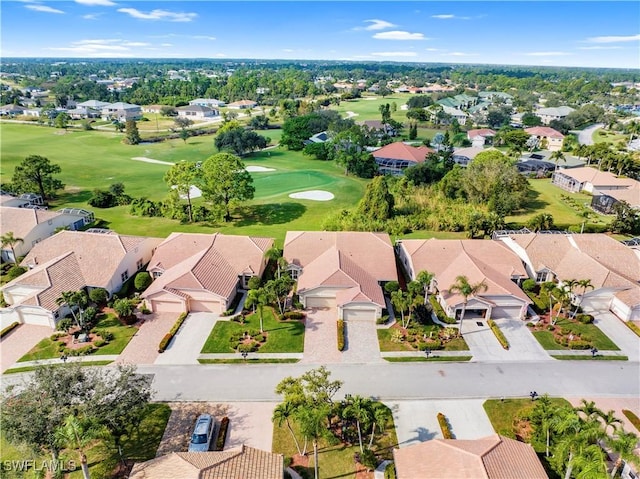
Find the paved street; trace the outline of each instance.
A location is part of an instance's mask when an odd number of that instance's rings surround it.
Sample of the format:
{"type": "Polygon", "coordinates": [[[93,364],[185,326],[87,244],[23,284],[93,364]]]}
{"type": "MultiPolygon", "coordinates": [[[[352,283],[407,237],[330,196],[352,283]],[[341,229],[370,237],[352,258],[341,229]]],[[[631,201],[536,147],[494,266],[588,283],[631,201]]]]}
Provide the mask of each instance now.
{"type": "Polygon", "coordinates": [[[598,129],[602,128],[605,125],[600,123],[591,126],[584,129],[579,132],[578,137],[579,144],[584,145],[594,145],[593,137],[593,133],[598,129]]]}
{"type": "Polygon", "coordinates": [[[197,359],[211,331],[219,318],[217,314],[202,312],[198,313],[190,313],[184,322],[178,333],[163,354],[159,354],[154,364],[199,364],[197,359]]]}

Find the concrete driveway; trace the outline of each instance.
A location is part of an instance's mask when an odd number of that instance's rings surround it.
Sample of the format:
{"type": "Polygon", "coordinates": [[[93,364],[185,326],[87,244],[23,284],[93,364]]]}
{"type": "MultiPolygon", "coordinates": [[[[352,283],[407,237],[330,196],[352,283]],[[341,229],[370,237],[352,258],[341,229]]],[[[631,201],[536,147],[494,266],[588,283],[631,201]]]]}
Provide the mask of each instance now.
{"type": "Polygon", "coordinates": [[[529,330],[524,322],[516,319],[497,319],[495,321],[509,342],[510,348],[508,351],[509,355],[512,360],[525,361],[551,360],[551,358],[529,330]]]}
{"type": "Polygon", "coordinates": [[[28,324],[22,324],[15,329],[1,340],[0,353],[0,373],[12,367],[17,360],[28,352],[41,340],[52,335],[54,331],[49,326],[39,326],[28,324]]]}
{"type": "Polygon", "coordinates": [[[602,128],[605,125],[600,123],[588,127],[578,132],[578,138],[579,144],[584,145],[594,145],[593,136],[594,132],[598,129],[602,128]]]}
{"type": "Polygon", "coordinates": [[[462,323],[462,334],[469,347],[470,351],[473,356],[472,361],[476,362],[481,361],[507,361],[512,360],[508,350],[504,350],[487,324],[487,319],[473,319],[464,319],[462,323]]]}
{"type": "Polygon", "coordinates": [[[160,354],[155,361],[155,364],[199,364],[197,359],[209,335],[219,318],[219,314],[205,312],[189,313],[178,333],[164,353],[160,354]]]}
{"type": "Polygon", "coordinates": [[[384,402],[392,410],[398,439],[399,447],[405,447],[409,445],[430,440],[443,438],[437,418],[437,413],[443,413],[448,419],[452,433],[456,439],[476,439],[494,434],[493,428],[482,406],[484,399],[476,399],[458,400],[453,399],[449,400],[424,400],[384,402]]]}

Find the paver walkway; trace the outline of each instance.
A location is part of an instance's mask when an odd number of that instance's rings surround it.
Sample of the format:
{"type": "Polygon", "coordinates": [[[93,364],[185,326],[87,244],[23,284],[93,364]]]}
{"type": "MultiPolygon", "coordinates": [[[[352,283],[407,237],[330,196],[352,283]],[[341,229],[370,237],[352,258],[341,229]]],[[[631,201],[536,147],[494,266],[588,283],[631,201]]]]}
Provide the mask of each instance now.
{"type": "Polygon", "coordinates": [[[41,340],[53,334],[53,330],[47,326],[39,326],[28,324],[22,324],[3,338],[0,343],[0,366],[1,372],[11,368],[17,360],[23,356],[28,352],[41,340]]]}
{"type": "Polygon", "coordinates": [[[198,357],[209,335],[219,318],[218,314],[202,312],[197,313],[190,313],[182,325],[180,329],[164,353],[158,355],[155,364],[198,364],[198,357]]]}
{"type": "Polygon", "coordinates": [[[353,320],[349,321],[345,321],[345,348],[342,354],[342,363],[371,363],[385,361],[381,358],[377,333],[376,323],[372,320],[353,320]]]}
{"type": "MultiPolygon", "coordinates": [[[[596,406],[605,413],[611,410],[615,412],[615,417],[622,421],[622,427],[627,432],[638,434],[638,432],[622,412],[623,409],[631,410],[633,412],[638,416],[640,416],[640,398],[608,398],[586,397],[585,401],[594,401],[596,406]]],[[[565,398],[575,407],[583,405],[581,401],[583,398],[571,398],[565,398]]]]}
{"type": "Polygon", "coordinates": [[[180,313],[155,313],[144,316],[144,323],[139,327],[139,331],[135,334],[121,354],[117,361],[118,363],[139,364],[153,364],[159,355],[158,351],[158,347],[161,340],[169,331],[177,319],[180,313]]]}
{"type": "Polygon", "coordinates": [[[321,364],[338,363],[342,362],[342,354],[337,348],[337,328],[336,326],[337,314],[336,308],[314,308],[307,311],[307,316],[305,322],[304,355],[300,363],[321,364]]]}
{"type": "Polygon", "coordinates": [[[441,429],[437,420],[437,414],[442,413],[446,416],[450,424],[452,433],[456,439],[476,439],[494,434],[493,428],[482,406],[484,399],[471,399],[459,400],[451,399],[449,400],[427,400],[384,402],[392,411],[396,428],[399,447],[405,447],[409,445],[434,439],[442,439],[441,429]]]}

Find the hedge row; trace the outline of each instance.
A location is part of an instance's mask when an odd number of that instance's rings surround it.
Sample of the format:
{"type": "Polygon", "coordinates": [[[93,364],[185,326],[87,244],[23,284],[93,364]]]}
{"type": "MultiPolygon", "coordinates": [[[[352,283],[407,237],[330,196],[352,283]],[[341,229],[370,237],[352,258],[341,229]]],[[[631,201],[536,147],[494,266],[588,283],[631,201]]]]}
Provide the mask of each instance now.
{"type": "Polygon", "coordinates": [[[510,346],[508,341],[498,326],[492,319],[488,320],[488,324],[491,329],[498,340],[504,349],[508,350],[510,346]]]}
{"type": "Polygon", "coordinates": [[[441,430],[444,439],[453,439],[453,438],[448,421],[445,415],[441,413],[438,413],[437,417],[441,430]]]}
{"type": "Polygon", "coordinates": [[[639,327],[634,323],[631,321],[623,321],[636,335],[640,337],[640,327],[639,327]]]}
{"type": "Polygon", "coordinates": [[[623,408],[622,412],[625,416],[638,431],[640,431],[640,418],[633,412],[629,410],[623,408]]]}
{"type": "Polygon", "coordinates": [[[169,332],[164,336],[160,342],[158,349],[158,353],[163,353],[166,349],[173,338],[177,333],[187,316],[186,312],[180,315],[169,332]]]}
{"type": "Polygon", "coordinates": [[[218,451],[222,451],[225,443],[228,430],[229,418],[226,416],[221,420],[220,427],[216,441],[215,450],[218,451]]]}
{"type": "Polygon", "coordinates": [[[337,335],[338,349],[339,351],[343,351],[345,346],[345,326],[344,321],[339,319],[337,322],[337,335]]]}
{"type": "Polygon", "coordinates": [[[21,324],[17,321],[12,323],[1,331],[0,332],[0,339],[7,335],[17,327],[21,324]]]}
{"type": "Polygon", "coordinates": [[[446,315],[442,307],[439,303],[434,295],[430,295],[429,298],[430,303],[433,308],[433,312],[435,313],[437,318],[442,322],[448,324],[454,324],[458,321],[454,318],[451,318],[446,315]]]}

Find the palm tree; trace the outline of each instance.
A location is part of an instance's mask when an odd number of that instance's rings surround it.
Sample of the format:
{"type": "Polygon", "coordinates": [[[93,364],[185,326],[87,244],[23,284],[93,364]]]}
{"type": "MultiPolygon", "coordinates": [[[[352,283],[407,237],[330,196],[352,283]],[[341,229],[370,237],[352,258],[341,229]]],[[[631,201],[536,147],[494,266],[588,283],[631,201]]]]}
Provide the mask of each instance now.
{"type": "Polygon", "coordinates": [[[364,451],[362,440],[362,426],[368,424],[372,418],[372,410],[373,404],[371,400],[358,395],[351,397],[343,412],[343,417],[353,417],[356,421],[360,451],[363,453],[364,451]]]}
{"type": "Polygon", "coordinates": [[[12,254],[12,258],[13,262],[17,264],[17,260],[14,248],[17,244],[25,242],[22,238],[15,237],[13,232],[9,231],[0,237],[1,244],[3,249],[7,246],[9,246],[11,250],[12,254]]]}
{"type": "Polygon", "coordinates": [[[381,433],[384,433],[388,420],[387,412],[387,408],[383,404],[379,403],[373,403],[373,418],[371,434],[369,444],[369,450],[372,447],[377,426],[381,433]]]}
{"type": "Polygon", "coordinates": [[[263,307],[269,303],[269,295],[266,289],[263,287],[256,289],[250,290],[247,294],[246,305],[251,306],[257,307],[260,324],[260,332],[263,333],[264,332],[263,323],[263,307]]]}
{"type": "Polygon", "coordinates": [[[459,335],[462,335],[462,325],[469,297],[471,297],[482,291],[486,291],[488,287],[484,281],[474,284],[470,284],[468,278],[463,275],[458,275],[456,279],[455,283],[449,287],[449,293],[457,293],[463,296],[463,306],[460,317],[459,335]]]}
{"type": "Polygon", "coordinates": [[[314,452],[314,475],[315,479],[319,479],[318,460],[318,440],[327,434],[327,428],[326,419],[329,414],[331,408],[327,405],[322,405],[318,407],[302,407],[297,417],[301,431],[306,438],[311,438],[314,452]]]}
{"type": "Polygon", "coordinates": [[[424,302],[426,305],[428,301],[429,289],[432,282],[435,277],[435,274],[425,270],[423,270],[418,273],[416,277],[416,281],[422,285],[424,289],[424,302]]]}
{"type": "Polygon", "coordinates": [[[298,441],[294,433],[289,420],[296,412],[296,408],[294,404],[290,401],[286,401],[277,405],[275,409],[272,417],[272,421],[277,423],[278,427],[280,427],[284,421],[293,439],[299,455],[303,455],[298,441]]]}
{"type": "Polygon", "coordinates": [[[610,410],[606,412],[600,411],[599,416],[603,423],[605,433],[607,433],[609,427],[611,426],[613,430],[612,433],[615,433],[617,429],[616,425],[621,425],[621,421],[615,416],[614,410],[610,410]]]}
{"type": "Polygon", "coordinates": [[[66,305],[70,310],[73,318],[79,328],[83,328],[83,308],[88,305],[88,297],[84,291],[68,291],[60,293],[62,294],[55,301],[58,306],[66,305]],[[77,306],[79,312],[79,316],[77,316],[75,310],[77,306]]]}
{"type": "Polygon", "coordinates": [[[288,265],[287,261],[282,255],[283,251],[275,246],[272,247],[265,252],[265,256],[269,261],[273,261],[276,265],[277,269],[277,277],[280,278],[282,271],[284,271],[288,265]]]}
{"type": "Polygon", "coordinates": [[[613,453],[616,453],[618,456],[615,461],[611,474],[611,478],[614,479],[617,472],[622,464],[623,461],[632,462],[638,465],[638,457],[633,453],[638,443],[638,436],[632,433],[629,433],[619,430],[616,435],[607,439],[606,443],[613,453]]]}
{"type": "Polygon", "coordinates": [[[593,418],[600,417],[604,414],[603,411],[596,406],[594,401],[588,401],[582,398],[580,407],[576,407],[576,411],[583,413],[586,417],[591,419],[593,418]]]}
{"type": "Polygon", "coordinates": [[[87,456],[85,452],[88,445],[97,439],[105,438],[109,435],[104,429],[96,424],[73,415],[69,415],[62,426],[55,433],[57,443],[60,447],[65,448],[72,449],[79,452],[81,461],[81,466],[84,479],[90,479],[87,456]]]}
{"type": "Polygon", "coordinates": [[[402,328],[406,328],[408,325],[411,316],[408,316],[409,320],[405,321],[405,312],[409,306],[409,299],[408,294],[401,290],[396,291],[391,293],[391,301],[394,308],[395,312],[400,312],[401,316],[401,322],[402,328]]]}
{"type": "Polygon", "coordinates": [[[566,164],[566,159],[562,151],[558,150],[554,151],[550,157],[550,161],[551,159],[555,164],[555,170],[557,171],[559,163],[561,162],[566,164]]]}
{"type": "Polygon", "coordinates": [[[550,318],[551,318],[553,306],[553,291],[556,287],[555,283],[551,281],[547,281],[541,284],[541,289],[545,291],[547,293],[549,300],[549,310],[550,318]]]}
{"type": "Polygon", "coordinates": [[[581,306],[583,299],[584,295],[588,289],[592,289],[591,290],[595,289],[593,284],[592,284],[590,279],[586,279],[578,280],[577,286],[581,288],[582,289],[582,293],[579,297],[579,298],[576,310],[581,306]]]}

